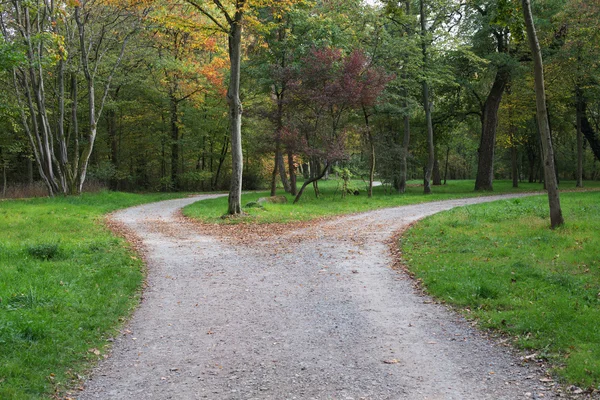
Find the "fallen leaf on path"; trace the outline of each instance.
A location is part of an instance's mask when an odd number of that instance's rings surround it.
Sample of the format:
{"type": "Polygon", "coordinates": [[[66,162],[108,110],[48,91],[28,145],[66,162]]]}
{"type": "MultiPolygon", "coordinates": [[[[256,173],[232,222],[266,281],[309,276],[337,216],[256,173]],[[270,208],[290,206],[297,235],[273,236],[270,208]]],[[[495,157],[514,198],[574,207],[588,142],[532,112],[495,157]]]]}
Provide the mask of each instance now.
{"type": "Polygon", "coordinates": [[[388,364],[397,364],[400,362],[396,359],[392,359],[390,360],[383,360],[383,363],[388,364]]]}

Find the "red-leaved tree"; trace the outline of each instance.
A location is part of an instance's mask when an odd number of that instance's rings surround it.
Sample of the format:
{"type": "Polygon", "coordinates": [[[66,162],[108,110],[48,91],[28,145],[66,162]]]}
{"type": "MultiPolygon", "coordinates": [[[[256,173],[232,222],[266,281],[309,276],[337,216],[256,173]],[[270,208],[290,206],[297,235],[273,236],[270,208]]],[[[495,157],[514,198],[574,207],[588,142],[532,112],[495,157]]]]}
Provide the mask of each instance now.
{"type": "Polygon", "coordinates": [[[295,198],[294,203],[298,202],[306,186],[313,184],[317,197],[319,194],[317,182],[323,178],[333,163],[347,158],[346,145],[346,132],[348,116],[351,111],[362,111],[365,117],[367,135],[372,148],[371,163],[371,188],[375,162],[373,140],[369,124],[370,110],[391,78],[381,69],[372,66],[368,57],[361,51],[356,50],[345,56],[340,49],[330,48],[312,49],[309,54],[301,60],[296,79],[291,82],[290,90],[294,104],[294,111],[288,131],[297,133],[297,148],[307,159],[310,169],[310,174],[295,198]]]}

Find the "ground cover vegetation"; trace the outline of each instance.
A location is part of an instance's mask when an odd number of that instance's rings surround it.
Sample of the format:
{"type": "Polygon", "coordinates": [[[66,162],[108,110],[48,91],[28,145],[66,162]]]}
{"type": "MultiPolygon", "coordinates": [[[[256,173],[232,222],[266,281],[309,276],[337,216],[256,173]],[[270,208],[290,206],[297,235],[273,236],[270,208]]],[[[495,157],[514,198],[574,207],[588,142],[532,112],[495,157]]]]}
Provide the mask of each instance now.
{"type": "Polygon", "coordinates": [[[0,202],[0,323],[0,398],[21,400],[47,397],[79,382],[79,375],[104,354],[108,339],[116,334],[115,330],[138,302],[138,297],[144,275],[142,262],[123,239],[117,238],[103,225],[103,215],[116,209],[176,197],[169,194],[146,195],[102,192],[75,197],[6,201],[0,202]]]}
{"type": "MultiPolygon", "coordinates": [[[[345,184],[343,180],[332,176],[329,180],[321,181],[318,198],[311,192],[304,196],[299,203],[293,204],[294,197],[280,189],[276,194],[287,197],[287,203],[281,204],[264,203],[259,207],[256,202],[260,197],[266,197],[271,194],[265,191],[242,194],[242,204],[245,215],[237,218],[222,218],[227,199],[219,198],[206,200],[186,206],[183,210],[185,216],[207,223],[228,224],[248,224],[289,223],[316,219],[389,207],[394,207],[433,201],[490,195],[486,192],[476,192],[472,191],[474,180],[449,181],[447,185],[439,186],[433,194],[424,197],[422,181],[408,181],[405,193],[400,195],[391,185],[373,187],[373,197],[367,197],[369,181],[353,180],[346,184],[350,192],[344,196],[342,190],[345,184]]],[[[543,185],[536,183],[523,183],[517,188],[512,188],[512,182],[507,180],[497,180],[495,194],[543,192],[543,185]]],[[[600,188],[600,182],[590,182],[588,190],[596,190],[600,188]]],[[[562,184],[568,188],[573,188],[575,181],[566,181],[562,184]]]]}
{"type": "Polygon", "coordinates": [[[462,207],[427,218],[410,229],[399,242],[403,260],[428,293],[445,302],[456,306],[469,318],[476,319],[481,327],[508,334],[517,346],[535,354],[534,358],[549,360],[554,367],[554,371],[563,381],[596,390],[600,384],[600,333],[597,328],[600,321],[600,268],[598,226],[600,222],[600,192],[564,193],[562,197],[566,225],[556,230],[547,230],[548,210],[545,199],[539,196],[507,200],[481,205],[462,207]]]}

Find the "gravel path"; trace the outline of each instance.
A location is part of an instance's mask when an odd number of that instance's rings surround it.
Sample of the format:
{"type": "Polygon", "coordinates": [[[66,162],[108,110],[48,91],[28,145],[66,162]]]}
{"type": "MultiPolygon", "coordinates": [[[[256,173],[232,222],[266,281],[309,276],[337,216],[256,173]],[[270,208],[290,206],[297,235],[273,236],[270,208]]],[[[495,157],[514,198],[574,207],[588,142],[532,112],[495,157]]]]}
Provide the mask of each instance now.
{"type": "Polygon", "coordinates": [[[234,245],[226,239],[203,234],[195,224],[183,221],[176,212],[182,207],[207,196],[167,201],[132,208],[116,213],[113,218],[135,232],[144,245],[149,272],[142,303],[127,328],[115,341],[111,356],[98,367],[80,395],[80,400],[97,399],[383,399],[550,399],[556,396],[541,383],[541,371],[526,365],[506,348],[486,338],[459,316],[416,292],[410,279],[389,267],[393,261],[387,245],[393,234],[419,218],[454,207],[505,198],[501,196],[446,201],[374,211],[335,219],[292,230],[289,234],[243,241],[234,245]]]}

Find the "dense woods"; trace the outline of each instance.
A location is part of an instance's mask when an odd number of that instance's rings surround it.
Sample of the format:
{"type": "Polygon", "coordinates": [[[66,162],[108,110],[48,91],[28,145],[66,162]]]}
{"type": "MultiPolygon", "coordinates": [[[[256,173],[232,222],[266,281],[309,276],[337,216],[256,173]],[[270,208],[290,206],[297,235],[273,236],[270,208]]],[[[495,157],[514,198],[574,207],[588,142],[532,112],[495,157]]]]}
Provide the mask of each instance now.
{"type": "Polygon", "coordinates": [[[528,41],[521,0],[420,0],[365,2],[359,0],[215,1],[10,0],[0,4],[0,164],[3,176],[2,195],[12,188],[41,184],[49,195],[81,193],[87,181],[117,190],[171,191],[176,190],[231,190],[229,213],[239,212],[240,189],[275,188],[279,183],[298,200],[309,185],[318,196],[318,181],[333,174],[381,180],[402,193],[408,179],[423,179],[425,193],[449,179],[475,179],[475,190],[493,190],[494,179],[512,179],[515,186],[521,181],[544,182],[544,155],[551,144],[555,178],[573,180],[580,186],[600,176],[600,3],[581,0],[536,0],[531,5],[545,76],[545,105],[550,136],[547,144],[536,115],[534,60],[528,41]]]}

